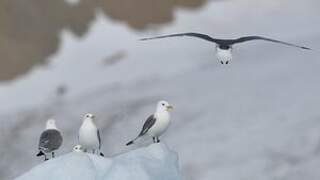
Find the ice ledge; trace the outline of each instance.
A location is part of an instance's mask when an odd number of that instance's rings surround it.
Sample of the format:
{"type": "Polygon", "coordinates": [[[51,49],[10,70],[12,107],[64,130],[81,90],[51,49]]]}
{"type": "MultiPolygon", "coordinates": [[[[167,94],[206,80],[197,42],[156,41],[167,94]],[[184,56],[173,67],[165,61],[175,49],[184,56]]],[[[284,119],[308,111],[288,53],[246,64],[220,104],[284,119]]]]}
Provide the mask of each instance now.
{"type": "Polygon", "coordinates": [[[18,180],[181,180],[178,168],[178,158],[177,153],[173,152],[164,144],[159,143],[128,152],[115,157],[105,158],[90,154],[75,152],[70,153],[45,162],[35,167],[28,172],[15,179],[18,180]]]}

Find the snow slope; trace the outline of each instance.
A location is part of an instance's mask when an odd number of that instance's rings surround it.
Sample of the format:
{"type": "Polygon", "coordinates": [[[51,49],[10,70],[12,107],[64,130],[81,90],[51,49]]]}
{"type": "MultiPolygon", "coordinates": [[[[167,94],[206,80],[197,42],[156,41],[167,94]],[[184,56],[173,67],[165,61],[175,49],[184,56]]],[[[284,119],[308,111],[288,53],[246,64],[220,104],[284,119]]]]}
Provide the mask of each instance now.
{"type": "Polygon", "coordinates": [[[167,146],[161,143],[162,144],[153,144],[147,147],[139,149],[111,158],[105,158],[95,155],[79,152],[73,152],[45,162],[37,166],[28,172],[15,179],[18,180],[79,180],[145,180],[180,180],[180,175],[179,175],[177,154],[173,151],[169,150],[167,146]]]}

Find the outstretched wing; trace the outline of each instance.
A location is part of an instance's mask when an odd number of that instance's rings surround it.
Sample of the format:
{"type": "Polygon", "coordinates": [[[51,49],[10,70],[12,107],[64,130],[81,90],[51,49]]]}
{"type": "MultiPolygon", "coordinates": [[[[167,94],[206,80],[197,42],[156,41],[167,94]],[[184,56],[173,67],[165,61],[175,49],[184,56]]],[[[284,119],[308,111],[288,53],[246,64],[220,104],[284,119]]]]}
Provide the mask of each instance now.
{"type": "Polygon", "coordinates": [[[102,145],[101,141],[100,132],[101,131],[97,130],[97,134],[99,145],[99,149],[101,149],[101,145],[102,145]]]}
{"type": "Polygon", "coordinates": [[[143,41],[148,40],[164,38],[173,37],[188,36],[195,37],[205,40],[212,42],[217,43],[221,40],[218,39],[215,39],[205,34],[195,33],[189,32],[191,33],[181,33],[165,35],[161,36],[157,36],[148,38],[145,38],[139,39],[143,41]]]}
{"type": "Polygon", "coordinates": [[[304,49],[308,50],[312,50],[310,48],[293,44],[286,42],[277,40],[264,37],[260,36],[247,36],[243,37],[236,39],[232,41],[232,44],[240,43],[248,41],[257,40],[263,40],[272,42],[277,43],[278,43],[290,46],[304,49]]]}
{"type": "Polygon", "coordinates": [[[155,124],[156,120],[156,117],[155,119],[154,115],[150,115],[145,122],[141,131],[139,134],[139,136],[142,136],[147,133],[150,128],[155,124]]]}

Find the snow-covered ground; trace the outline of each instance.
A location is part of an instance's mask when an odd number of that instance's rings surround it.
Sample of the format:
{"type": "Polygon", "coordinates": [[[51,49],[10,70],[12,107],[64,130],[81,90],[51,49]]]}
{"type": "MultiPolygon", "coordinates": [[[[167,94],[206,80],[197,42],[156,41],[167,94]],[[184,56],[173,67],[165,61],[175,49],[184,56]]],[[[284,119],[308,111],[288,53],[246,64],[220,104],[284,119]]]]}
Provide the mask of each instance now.
{"type": "Polygon", "coordinates": [[[178,166],[177,155],[174,151],[169,150],[167,146],[161,143],[162,144],[154,144],[147,147],[139,149],[114,157],[105,158],[100,156],[81,152],[74,152],[45,162],[37,166],[28,172],[15,179],[18,180],[40,180],[44,179],[51,180],[69,180],[73,179],[82,180],[88,180],[92,179],[99,180],[164,180],[162,179],[171,180],[181,180],[178,166]]]}
{"type": "Polygon", "coordinates": [[[10,179],[19,175],[42,161],[35,157],[38,138],[48,117],[54,117],[65,138],[60,154],[69,153],[76,141],[77,133],[83,115],[88,112],[96,114],[98,124],[102,131],[104,153],[110,156],[131,150],[123,145],[138,133],[145,118],[153,112],[157,101],[163,98],[175,106],[172,116],[172,125],[162,139],[173,149],[178,152],[183,179],[190,180],[198,179],[205,180],[219,179],[228,180],[298,180],[303,179],[318,180],[320,176],[318,169],[320,162],[320,113],[318,109],[320,101],[318,80],[320,76],[320,47],[319,0],[278,0],[269,1],[241,0],[213,1],[198,11],[179,9],[175,13],[176,20],[159,31],[134,32],[124,24],[112,21],[98,11],[97,16],[86,36],[79,39],[66,30],[61,35],[62,43],[58,52],[49,58],[51,63],[45,67],[40,66],[15,81],[0,86],[1,115],[0,136],[0,179],[10,179]],[[214,45],[200,40],[185,38],[144,42],[137,42],[138,38],[159,34],[188,31],[201,32],[220,37],[234,37],[253,34],[262,35],[312,47],[315,51],[308,51],[262,42],[254,42],[236,46],[234,50],[234,61],[228,66],[220,66],[214,57],[214,45]],[[53,90],[60,85],[65,85],[67,89],[66,96],[56,97],[53,90]]]}

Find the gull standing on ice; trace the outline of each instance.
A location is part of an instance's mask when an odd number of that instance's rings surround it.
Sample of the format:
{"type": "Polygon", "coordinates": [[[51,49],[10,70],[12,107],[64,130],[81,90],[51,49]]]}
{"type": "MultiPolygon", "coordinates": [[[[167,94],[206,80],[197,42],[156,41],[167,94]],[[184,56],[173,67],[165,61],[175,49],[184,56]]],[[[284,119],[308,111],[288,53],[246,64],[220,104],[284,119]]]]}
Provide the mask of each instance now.
{"type": "Polygon", "coordinates": [[[104,155],[101,151],[100,153],[101,145],[101,139],[99,130],[96,126],[94,122],[94,120],[95,116],[89,113],[85,115],[83,122],[79,130],[79,134],[78,139],[79,137],[79,142],[84,151],[87,152],[90,150],[91,150],[93,154],[98,153],[102,156],[104,156],[104,155]]]}
{"type": "Polygon", "coordinates": [[[156,39],[172,37],[185,36],[189,36],[199,38],[216,44],[216,55],[221,64],[228,64],[232,59],[232,46],[235,44],[241,43],[254,40],[262,40],[271,42],[276,43],[284,44],[285,45],[299,48],[307,50],[311,50],[310,48],[293,44],[277,40],[264,37],[260,36],[246,36],[235,39],[219,39],[213,38],[205,34],[195,33],[190,32],[192,33],[181,33],[158,36],[147,38],[139,39],[142,40],[142,41],[156,39]]]}
{"type": "Polygon", "coordinates": [[[46,126],[45,131],[43,131],[40,137],[38,148],[40,152],[36,155],[39,156],[43,156],[45,157],[45,161],[48,160],[47,153],[51,153],[51,157],[54,158],[55,156],[54,151],[58,149],[62,144],[63,140],[61,132],[57,129],[54,119],[49,119],[46,124],[46,126]]]}
{"type": "Polygon", "coordinates": [[[165,132],[168,127],[170,123],[170,115],[169,111],[173,108],[168,102],[164,101],[159,101],[157,105],[156,112],[148,117],[144,124],[142,129],[137,137],[131,141],[126,144],[127,146],[133,144],[135,140],[136,140],[140,137],[146,134],[152,137],[154,143],[159,143],[160,141],[159,137],[165,132]]]}

